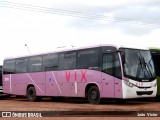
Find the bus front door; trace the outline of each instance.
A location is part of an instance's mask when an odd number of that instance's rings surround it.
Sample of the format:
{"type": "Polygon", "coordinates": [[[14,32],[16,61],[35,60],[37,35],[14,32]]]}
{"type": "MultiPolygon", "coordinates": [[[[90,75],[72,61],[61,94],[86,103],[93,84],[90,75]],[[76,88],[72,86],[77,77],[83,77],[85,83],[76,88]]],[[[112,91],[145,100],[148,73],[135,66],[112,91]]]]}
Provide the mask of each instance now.
{"type": "Polygon", "coordinates": [[[103,91],[102,96],[108,98],[121,98],[122,92],[121,87],[122,89],[121,78],[121,67],[120,65],[118,53],[105,53],[107,54],[103,54],[102,65],[102,75],[103,91]]]}
{"type": "Polygon", "coordinates": [[[104,73],[102,73],[102,80],[103,88],[102,97],[107,98],[114,98],[114,91],[115,93],[114,88],[115,86],[114,85],[115,81],[114,83],[114,78],[111,76],[104,73]]]}
{"type": "Polygon", "coordinates": [[[102,73],[103,71],[102,76],[103,90],[103,97],[110,98],[114,98],[114,93],[115,85],[114,87],[115,82],[114,81],[114,76],[113,78],[112,73],[113,69],[112,71],[113,65],[113,54],[103,54],[102,67],[102,73]]]}

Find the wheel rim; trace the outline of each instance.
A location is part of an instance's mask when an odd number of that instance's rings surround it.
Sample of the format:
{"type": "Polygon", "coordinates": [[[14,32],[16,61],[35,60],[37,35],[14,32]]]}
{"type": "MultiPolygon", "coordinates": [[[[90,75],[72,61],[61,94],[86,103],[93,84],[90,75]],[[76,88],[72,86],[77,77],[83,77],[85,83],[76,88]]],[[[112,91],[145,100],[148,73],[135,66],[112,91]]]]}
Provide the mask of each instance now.
{"type": "Polygon", "coordinates": [[[92,91],[91,94],[91,99],[92,101],[96,100],[97,96],[97,92],[96,91],[92,91]]]}
{"type": "Polygon", "coordinates": [[[29,97],[31,100],[34,96],[34,91],[29,91],[29,97]]]}
{"type": "Polygon", "coordinates": [[[88,94],[88,99],[91,104],[99,104],[100,102],[100,95],[98,87],[94,86],[93,85],[90,89],[89,87],[88,94]]]}

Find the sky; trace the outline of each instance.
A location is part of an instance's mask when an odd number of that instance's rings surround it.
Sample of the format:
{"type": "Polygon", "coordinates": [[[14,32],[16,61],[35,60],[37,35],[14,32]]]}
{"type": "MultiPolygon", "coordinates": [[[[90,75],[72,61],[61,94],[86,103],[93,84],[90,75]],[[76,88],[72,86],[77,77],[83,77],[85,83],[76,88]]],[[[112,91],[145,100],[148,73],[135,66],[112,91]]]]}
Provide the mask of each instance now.
{"type": "Polygon", "coordinates": [[[132,44],[136,44],[145,46],[150,47],[160,47],[159,37],[160,35],[160,0],[0,0],[0,38],[1,44],[0,51],[0,64],[4,63],[3,62],[4,58],[11,57],[22,56],[32,54],[37,54],[46,52],[50,52],[61,48],[58,47],[66,46],[65,48],[77,47],[82,46],[88,46],[98,44],[125,44],[123,43],[132,44]]]}

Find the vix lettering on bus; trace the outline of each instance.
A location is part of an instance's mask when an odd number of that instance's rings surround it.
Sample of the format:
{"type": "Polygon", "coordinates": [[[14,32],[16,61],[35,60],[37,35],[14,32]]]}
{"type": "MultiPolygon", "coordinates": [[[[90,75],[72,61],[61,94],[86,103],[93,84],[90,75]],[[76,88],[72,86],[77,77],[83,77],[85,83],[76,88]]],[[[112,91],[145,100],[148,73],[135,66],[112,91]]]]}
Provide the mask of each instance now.
{"type": "MultiPolygon", "coordinates": [[[[81,75],[81,80],[78,80],[82,82],[83,81],[87,82],[86,74],[87,70],[82,70],[80,71],[81,75]]],[[[66,71],[65,75],[66,73],[66,81],[69,82],[70,82],[71,74],[71,72],[74,72],[72,71],[66,71]]],[[[75,69],[73,76],[74,74],[74,81],[77,81],[77,71],[75,69]]]]}

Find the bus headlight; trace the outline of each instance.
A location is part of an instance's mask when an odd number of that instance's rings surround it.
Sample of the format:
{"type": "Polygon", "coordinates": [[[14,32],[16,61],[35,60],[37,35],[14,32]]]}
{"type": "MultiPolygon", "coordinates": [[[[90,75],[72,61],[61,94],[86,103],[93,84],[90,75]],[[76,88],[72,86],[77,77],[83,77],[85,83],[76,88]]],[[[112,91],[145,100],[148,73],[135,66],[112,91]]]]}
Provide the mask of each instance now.
{"type": "Polygon", "coordinates": [[[124,82],[127,86],[131,87],[135,87],[135,85],[128,81],[123,80],[125,81],[124,82]]]}
{"type": "Polygon", "coordinates": [[[156,87],[157,85],[157,83],[151,83],[152,88],[153,87],[156,87]]]}
{"type": "Polygon", "coordinates": [[[157,85],[157,83],[153,84],[153,87],[156,87],[157,85]]]}

